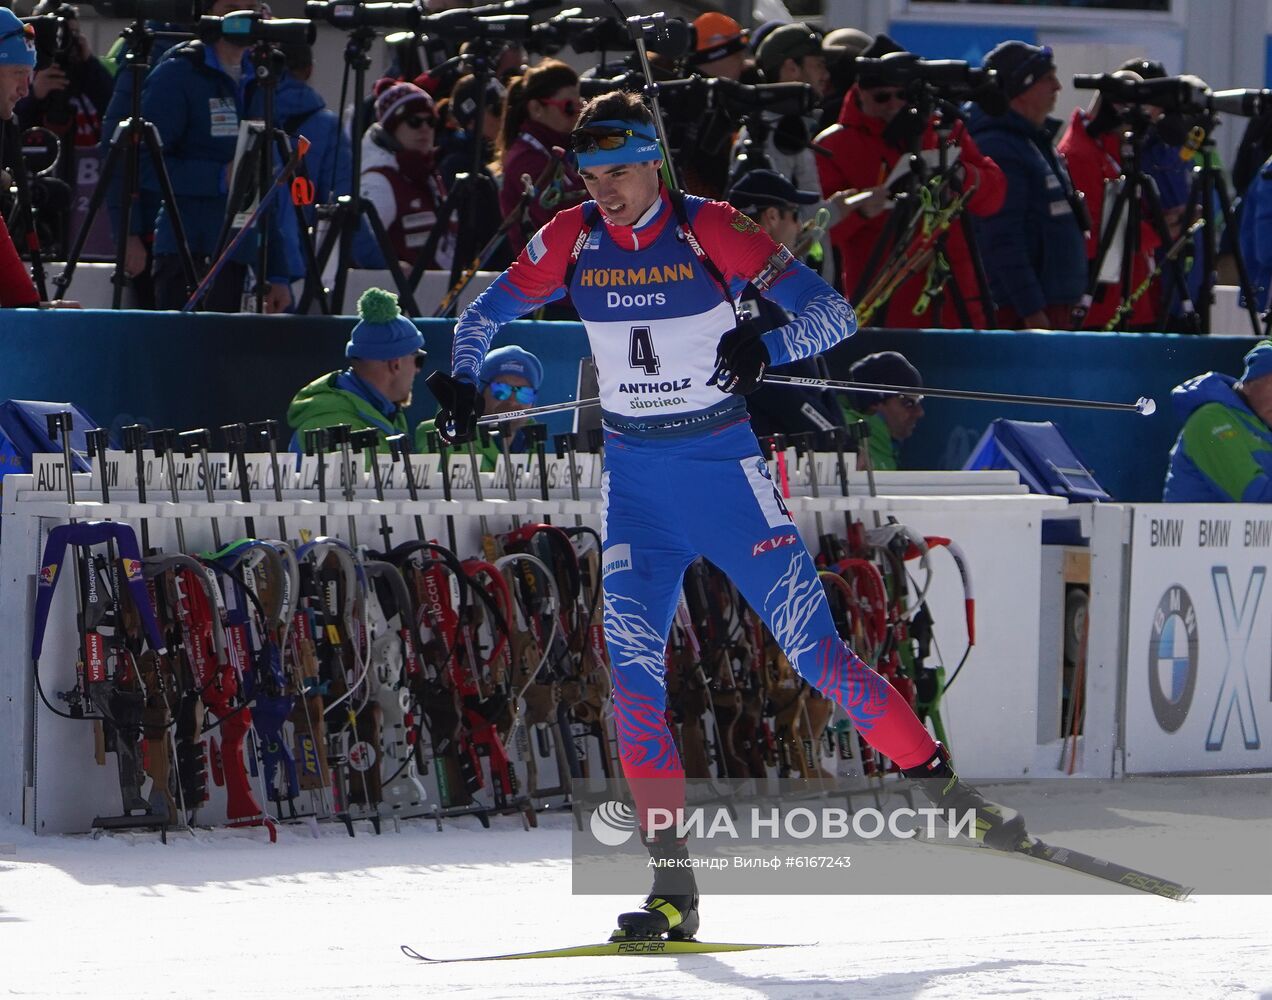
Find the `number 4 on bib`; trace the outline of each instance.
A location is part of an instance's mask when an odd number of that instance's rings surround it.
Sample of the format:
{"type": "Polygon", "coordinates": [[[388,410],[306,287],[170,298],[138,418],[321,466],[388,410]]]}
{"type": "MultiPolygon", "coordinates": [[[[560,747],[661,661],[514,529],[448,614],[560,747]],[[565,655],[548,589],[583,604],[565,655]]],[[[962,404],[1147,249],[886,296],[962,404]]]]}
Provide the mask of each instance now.
{"type": "Polygon", "coordinates": [[[659,373],[660,363],[652,342],[651,329],[647,326],[638,326],[631,329],[629,352],[629,363],[633,369],[641,369],[647,375],[655,375],[659,373]]]}

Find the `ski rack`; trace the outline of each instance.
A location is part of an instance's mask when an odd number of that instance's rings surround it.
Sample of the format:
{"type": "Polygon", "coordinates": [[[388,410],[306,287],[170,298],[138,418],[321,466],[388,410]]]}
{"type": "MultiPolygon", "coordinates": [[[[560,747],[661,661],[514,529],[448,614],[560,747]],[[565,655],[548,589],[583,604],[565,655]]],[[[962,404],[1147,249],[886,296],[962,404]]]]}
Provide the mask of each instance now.
{"type": "MultiPolygon", "coordinates": [[[[41,548],[51,526],[71,520],[118,520],[137,526],[145,521],[153,548],[176,553],[181,533],[188,553],[212,551],[216,524],[226,540],[244,537],[249,521],[266,537],[285,521],[292,543],[317,537],[324,521],[331,537],[349,543],[350,528],[368,545],[381,549],[384,530],[399,544],[414,539],[419,525],[431,539],[444,539],[453,528],[460,558],[482,553],[482,523],[496,534],[521,521],[600,527],[600,456],[565,448],[558,442],[557,454],[500,456],[494,473],[481,473],[475,484],[467,452],[449,454],[450,493],[441,490],[440,455],[410,456],[418,487],[416,500],[408,492],[400,464],[384,453],[378,456],[382,500],[365,464],[344,481],[340,470],[350,467],[348,454],[336,449],[319,458],[280,453],[282,483],[275,490],[269,453],[248,453],[243,464],[257,499],[244,500],[231,454],[209,452],[207,489],[196,457],[178,456],[174,464],[177,500],[172,500],[166,463],[149,450],[138,461],[123,452],[106,452],[110,503],[85,498],[101,495],[95,474],[74,474],[76,502],[69,504],[56,471],[62,456],[35,456],[33,474],[6,476],[2,510],[4,544],[0,548],[0,624],[9,636],[25,640],[5,643],[0,670],[11,690],[0,690],[0,730],[21,733],[23,752],[14,763],[0,763],[0,814],[41,833],[85,832],[94,815],[118,810],[117,790],[94,768],[92,728],[54,718],[34,699],[29,659],[32,605],[41,548]],[[144,503],[137,488],[137,467],[145,470],[144,503]],[[326,479],[320,492],[316,479],[320,466],[326,479]],[[66,760],[84,761],[84,767],[66,767],[66,760]]],[[[1068,506],[1064,500],[1028,495],[1013,472],[875,474],[878,497],[870,497],[865,473],[848,472],[845,484],[837,478],[835,453],[796,453],[782,452],[790,511],[811,540],[814,514],[900,509],[932,513],[958,495],[963,510],[1002,510],[1004,502],[1033,517],[1068,506]],[[809,469],[816,467],[821,490],[808,489],[809,469]]],[[[40,670],[48,688],[66,688],[74,681],[75,645],[71,588],[56,594],[40,670]]],[[[499,810],[487,800],[459,808],[440,805],[435,781],[426,789],[430,800],[381,814],[391,820],[420,817],[437,823],[456,815],[473,814],[484,823],[499,810]]],[[[530,796],[538,808],[568,804],[568,781],[561,778],[567,797],[530,796]]],[[[216,823],[216,792],[204,813],[216,823]]],[[[774,482],[781,481],[778,456],[773,456],[774,482]]]]}

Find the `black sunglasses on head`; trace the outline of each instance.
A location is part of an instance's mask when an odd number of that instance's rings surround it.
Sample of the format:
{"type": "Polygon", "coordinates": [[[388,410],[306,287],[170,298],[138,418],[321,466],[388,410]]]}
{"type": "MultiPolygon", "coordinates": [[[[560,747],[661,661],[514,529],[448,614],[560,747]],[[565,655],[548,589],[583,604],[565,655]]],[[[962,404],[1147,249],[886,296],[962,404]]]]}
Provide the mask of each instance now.
{"type": "Polygon", "coordinates": [[[626,129],[609,126],[586,126],[575,130],[570,134],[568,142],[571,152],[585,154],[600,151],[610,151],[619,149],[625,145],[629,138],[637,138],[647,141],[655,141],[655,137],[626,129]]]}
{"type": "Polygon", "coordinates": [[[436,118],[429,116],[416,114],[405,118],[404,121],[410,128],[417,129],[422,125],[426,124],[431,128],[436,128],[437,122],[436,118]]]}

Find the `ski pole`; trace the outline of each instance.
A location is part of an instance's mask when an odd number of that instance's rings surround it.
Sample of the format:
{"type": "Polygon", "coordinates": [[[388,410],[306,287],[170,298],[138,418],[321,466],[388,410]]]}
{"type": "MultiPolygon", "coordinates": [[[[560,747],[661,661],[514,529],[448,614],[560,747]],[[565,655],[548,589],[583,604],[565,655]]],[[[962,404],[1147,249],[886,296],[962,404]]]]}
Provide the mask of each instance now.
{"type": "MultiPolygon", "coordinates": [[[[379,433],[374,427],[352,432],[350,439],[351,446],[357,451],[364,451],[370,456],[372,477],[375,494],[378,501],[384,502],[384,485],[378,461],[377,449],[379,442],[379,433]]],[[[385,554],[392,550],[391,540],[392,530],[381,506],[380,523],[380,533],[383,540],[385,554]]]]}
{"type": "MultiPolygon", "coordinates": [[[[191,458],[197,451],[203,476],[206,498],[209,504],[213,504],[215,500],[208,449],[210,436],[208,429],[204,428],[179,433],[178,438],[182,443],[186,456],[191,458]]],[[[219,518],[212,514],[209,518],[214,541],[215,551],[221,551],[223,545],[220,532],[219,518]]]]}
{"type": "MultiPolygon", "coordinates": [[[[230,459],[236,465],[239,481],[240,498],[245,504],[251,502],[250,486],[246,463],[246,450],[247,428],[243,422],[224,425],[220,427],[230,459]]],[[[253,539],[257,537],[253,516],[248,514],[243,517],[247,537],[253,539]]]]}
{"type": "MultiPolygon", "coordinates": [[[[146,503],[144,442],[146,437],[146,430],[142,424],[131,424],[122,428],[124,447],[125,452],[133,455],[135,459],[138,501],[141,505],[146,503]]],[[[149,537],[148,518],[140,517],[141,527],[142,555],[146,556],[152,553],[149,537]]]]}
{"type": "Polygon", "coordinates": [[[321,508],[320,520],[320,536],[327,537],[328,529],[326,510],[326,450],[328,443],[328,430],[324,428],[307,429],[304,433],[304,451],[307,456],[316,456],[318,467],[318,489],[321,508]]]}
{"type": "MultiPolygon", "coordinates": [[[[179,489],[175,468],[176,433],[173,428],[150,431],[148,441],[157,458],[165,462],[165,469],[171,497],[171,502],[175,505],[180,503],[179,489]]],[[[183,517],[173,516],[179,551],[184,554],[188,552],[184,531],[183,517]]]]}
{"type": "MultiPolygon", "coordinates": [[[[352,503],[356,498],[356,490],[354,484],[355,472],[352,467],[351,428],[350,424],[338,424],[328,428],[328,439],[330,444],[339,448],[341,459],[341,475],[342,495],[346,502],[352,503]]],[[[351,509],[347,517],[350,547],[356,552],[358,548],[356,518],[351,509]]]]}
{"type": "Polygon", "coordinates": [[[264,210],[279,196],[283,185],[289,176],[293,174],[308,150],[310,142],[302,136],[298,136],[296,146],[288,160],[280,170],[269,190],[262,194],[256,206],[216,261],[211,266],[189,299],[182,307],[181,312],[190,312],[196,307],[231,256],[255,225],[264,210]]]}
{"type": "MultiPolygon", "coordinates": [[[[270,456],[271,472],[273,479],[273,489],[276,502],[281,502],[283,498],[277,447],[275,436],[278,422],[272,419],[268,419],[263,421],[250,424],[249,430],[259,435],[266,445],[270,456]]],[[[278,518],[279,540],[284,541],[288,539],[285,517],[279,513],[278,518]]]]}

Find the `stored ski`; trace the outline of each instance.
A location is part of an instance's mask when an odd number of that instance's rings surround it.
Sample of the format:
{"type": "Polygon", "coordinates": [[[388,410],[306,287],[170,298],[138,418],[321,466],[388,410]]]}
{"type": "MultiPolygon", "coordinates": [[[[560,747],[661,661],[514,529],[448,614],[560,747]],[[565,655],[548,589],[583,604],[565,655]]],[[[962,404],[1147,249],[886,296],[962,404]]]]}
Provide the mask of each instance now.
{"type": "Polygon", "coordinates": [[[401,946],[402,952],[409,958],[435,964],[467,962],[610,956],[659,956],[747,951],[802,946],[795,944],[703,942],[704,941],[652,939],[612,942],[503,954],[482,955],[452,958],[432,958],[423,955],[406,945],[401,946]]]}
{"type": "Polygon", "coordinates": [[[1059,866],[1089,876],[1137,890],[1181,901],[1190,895],[1193,888],[1110,861],[1067,848],[1049,844],[1035,837],[1029,837],[1013,852],[997,851],[980,843],[937,840],[920,837],[921,842],[938,847],[952,847],[1020,857],[1047,864],[1059,866]]]}

